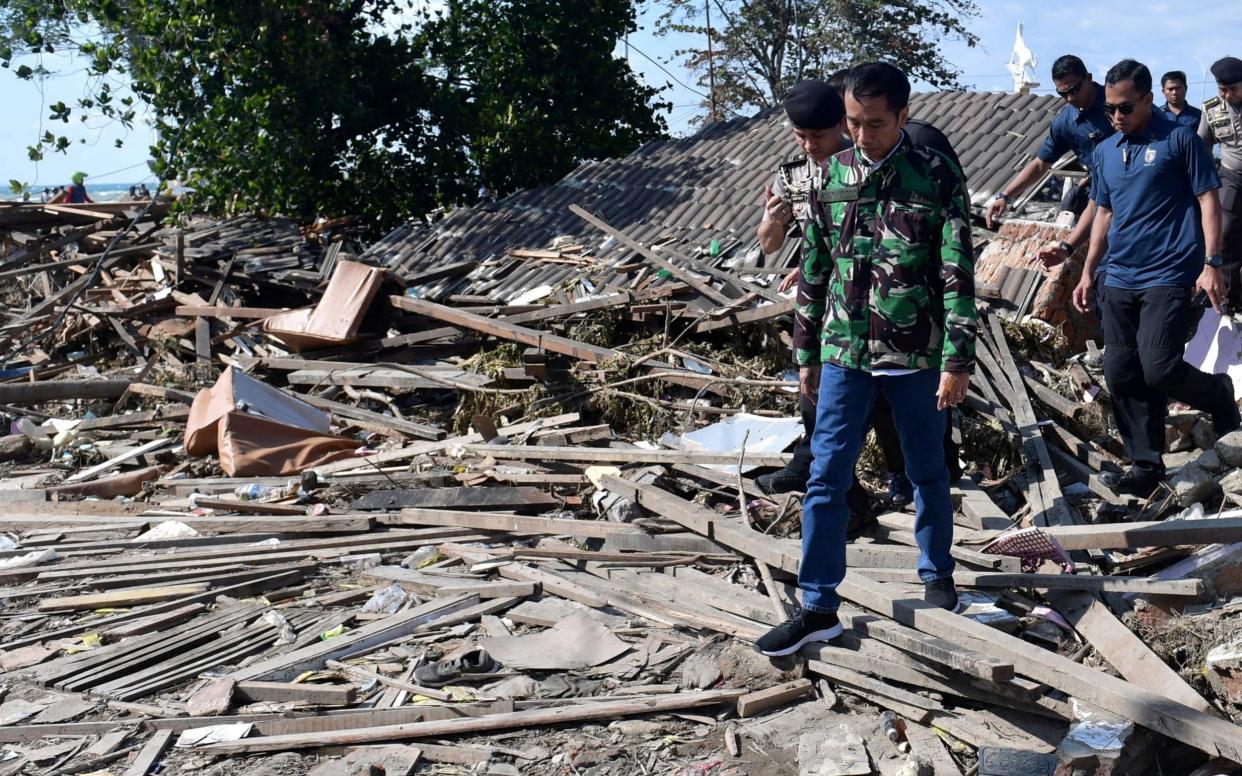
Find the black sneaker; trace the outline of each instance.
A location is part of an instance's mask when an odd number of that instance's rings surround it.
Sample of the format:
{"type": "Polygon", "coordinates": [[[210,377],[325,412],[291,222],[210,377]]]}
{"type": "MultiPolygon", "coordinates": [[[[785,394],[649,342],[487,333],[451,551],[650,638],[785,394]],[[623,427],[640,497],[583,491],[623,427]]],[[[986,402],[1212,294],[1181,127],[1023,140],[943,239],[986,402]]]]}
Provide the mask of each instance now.
{"type": "Polygon", "coordinates": [[[1165,477],[1163,471],[1137,467],[1132,467],[1120,475],[1115,472],[1103,472],[1100,476],[1100,482],[1113,491],[1130,495],[1143,499],[1148,499],[1162,483],[1165,477]]]}
{"type": "Polygon", "coordinates": [[[771,657],[786,656],[794,653],[809,642],[830,641],[840,636],[844,630],[836,614],[815,612],[801,609],[796,614],[755,641],[755,649],[762,654],[771,657]]]}
{"type": "Polygon", "coordinates": [[[1217,378],[1227,392],[1230,399],[1229,408],[1224,412],[1212,415],[1213,428],[1218,437],[1223,436],[1228,433],[1242,427],[1242,415],[1234,398],[1234,384],[1229,374],[1218,374],[1217,378]]]}
{"type": "Polygon", "coordinates": [[[923,583],[925,589],[924,598],[925,602],[942,609],[956,613],[960,612],[965,608],[960,602],[952,577],[947,577],[923,583]]]}
{"type": "Polygon", "coordinates": [[[459,679],[466,674],[487,674],[496,672],[500,665],[480,647],[470,651],[453,660],[443,661],[421,666],[414,671],[413,678],[416,684],[427,687],[441,687],[459,679]]]}
{"type": "Polygon", "coordinates": [[[762,475],[755,479],[755,484],[758,489],[767,495],[778,495],[791,492],[805,492],[809,474],[805,472],[799,472],[786,468],[777,471],[762,475]]]}
{"type": "Polygon", "coordinates": [[[913,501],[913,485],[904,472],[899,472],[891,475],[888,488],[887,499],[889,506],[895,510],[900,510],[913,501]]]}

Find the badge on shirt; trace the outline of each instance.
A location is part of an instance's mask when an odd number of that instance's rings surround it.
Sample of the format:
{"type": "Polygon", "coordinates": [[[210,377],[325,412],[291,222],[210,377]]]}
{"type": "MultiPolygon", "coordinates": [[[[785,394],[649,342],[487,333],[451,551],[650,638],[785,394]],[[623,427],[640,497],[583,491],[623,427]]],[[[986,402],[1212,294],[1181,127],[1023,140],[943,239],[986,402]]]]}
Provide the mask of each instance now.
{"type": "Polygon", "coordinates": [[[823,202],[829,203],[836,202],[852,202],[858,200],[861,190],[861,186],[846,186],[844,187],[824,189],[820,192],[819,198],[823,202]]]}
{"type": "Polygon", "coordinates": [[[1144,157],[1145,166],[1151,167],[1155,162],[1157,155],[1157,149],[1149,147],[1146,151],[1144,157]]]}

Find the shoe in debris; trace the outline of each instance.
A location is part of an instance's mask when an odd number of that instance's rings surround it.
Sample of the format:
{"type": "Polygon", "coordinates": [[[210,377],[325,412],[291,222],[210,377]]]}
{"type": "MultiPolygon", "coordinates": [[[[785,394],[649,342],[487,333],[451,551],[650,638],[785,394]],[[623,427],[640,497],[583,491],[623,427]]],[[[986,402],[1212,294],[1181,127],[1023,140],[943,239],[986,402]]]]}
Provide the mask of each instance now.
{"type": "Polygon", "coordinates": [[[809,477],[808,473],[795,471],[788,468],[784,468],[777,471],[761,475],[755,479],[755,484],[758,489],[767,495],[779,495],[791,492],[805,492],[809,477]]]}
{"type": "Polygon", "coordinates": [[[800,609],[796,614],[758,639],[755,644],[755,649],[762,654],[771,657],[786,656],[794,653],[808,643],[830,641],[840,636],[843,630],[837,615],[833,613],[823,613],[800,609]]]}
{"type": "Polygon", "coordinates": [[[924,602],[945,610],[957,613],[965,608],[960,600],[952,577],[945,577],[924,583],[924,602]]]}
{"type": "Polygon", "coordinates": [[[1100,475],[1100,481],[1107,487],[1117,492],[1135,496],[1142,499],[1148,499],[1164,481],[1165,476],[1163,471],[1136,467],[1131,467],[1125,473],[1105,472],[1100,475]]]}
{"type": "Polygon", "coordinates": [[[415,671],[413,677],[416,684],[427,687],[440,687],[455,681],[468,674],[485,674],[494,673],[498,667],[496,661],[482,649],[473,649],[452,660],[445,660],[419,667],[415,671]]]}
{"type": "Polygon", "coordinates": [[[895,510],[900,510],[912,502],[914,497],[913,486],[907,475],[903,472],[892,473],[889,482],[887,497],[887,501],[890,507],[895,510]]]}

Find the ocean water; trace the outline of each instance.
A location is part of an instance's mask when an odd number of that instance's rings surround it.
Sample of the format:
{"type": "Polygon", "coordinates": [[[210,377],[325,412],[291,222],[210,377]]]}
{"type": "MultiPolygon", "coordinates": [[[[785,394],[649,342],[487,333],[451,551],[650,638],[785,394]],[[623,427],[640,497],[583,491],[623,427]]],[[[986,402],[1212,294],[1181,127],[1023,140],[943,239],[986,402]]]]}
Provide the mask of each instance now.
{"type": "MultiPolygon", "coordinates": [[[[87,192],[91,199],[98,202],[116,202],[128,195],[129,188],[135,183],[92,183],[88,176],[86,183],[87,192]]],[[[21,197],[13,194],[6,184],[0,196],[0,201],[20,201],[21,197]]],[[[34,188],[31,192],[31,202],[38,202],[43,188],[39,186],[34,188]]],[[[154,194],[155,181],[145,181],[149,190],[154,194]]],[[[68,180],[64,184],[58,185],[68,185],[68,180]]]]}

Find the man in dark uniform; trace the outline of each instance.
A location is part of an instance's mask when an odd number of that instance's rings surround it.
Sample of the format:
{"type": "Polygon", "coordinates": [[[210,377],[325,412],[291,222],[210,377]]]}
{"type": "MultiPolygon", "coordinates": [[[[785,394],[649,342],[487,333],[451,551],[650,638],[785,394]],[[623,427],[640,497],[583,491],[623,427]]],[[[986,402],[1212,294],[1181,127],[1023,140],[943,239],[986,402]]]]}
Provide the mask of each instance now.
{"type": "Polygon", "coordinates": [[[1187,82],[1185,72],[1177,70],[1164,73],[1161,78],[1162,91],[1166,101],[1160,109],[1167,119],[1178,125],[1185,125],[1197,130],[1201,119],[1202,111],[1186,103],[1187,89],[1187,82]]]}
{"type": "Polygon", "coordinates": [[[1192,313],[1192,296],[1198,288],[1219,311],[1225,290],[1218,250],[1220,235],[1219,180],[1207,148],[1189,127],[1171,122],[1154,104],[1150,71],[1135,60],[1122,60],[1106,76],[1106,106],[1118,134],[1095,147],[1093,166],[1096,176],[1092,192],[1098,210],[1083,275],[1074,292],[1074,306],[1085,312],[1092,291],[1093,269],[1106,249],[1109,257],[1104,297],[1105,375],[1112,397],[1115,418],[1132,465],[1123,475],[1101,475],[1109,488],[1148,498],[1165,478],[1163,454],[1168,397],[1210,414],[1218,436],[1238,428],[1241,420],[1230,377],[1225,374],[1207,374],[1191,366],[1182,358],[1192,313]]]}
{"type": "MultiPolygon", "coordinates": [[[[1019,196],[1049,171],[1054,163],[1067,152],[1072,151],[1083,168],[1091,175],[1092,154],[1096,145],[1114,131],[1103,108],[1104,90],[1092,77],[1079,57],[1064,54],[1053,63],[1052,76],[1057,94],[1068,103],[1053,120],[1048,134],[1035,159],[1028,163],[1018,175],[995,195],[986,212],[987,225],[992,228],[1011,200],[1019,196]]],[[[1063,263],[1088,238],[1096,206],[1087,196],[1088,186],[1082,185],[1074,188],[1062,203],[1062,209],[1075,212],[1078,217],[1075,227],[1066,239],[1043,247],[1036,256],[1047,268],[1063,263]]],[[[1106,263],[1103,259],[1096,273],[1102,274],[1106,263]]],[[[1093,306],[1098,318],[1100,308],[1097,299],[1093,306]]]]}
{"type": "Polygon", "coordinates": [[[1197,134],[1210,151],[1214,145],[1220,144],[1220,174],[1222,183],[1219,195],[1222,223],[1221,252],[1230,305],[1237,309],[1242,301],[1242,118],[1242,60],[1230,56],[1217,60],[1210,68],[1218,86],[1218,96],[1205,100],[1197,134]]]}

